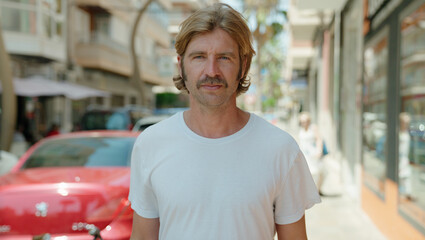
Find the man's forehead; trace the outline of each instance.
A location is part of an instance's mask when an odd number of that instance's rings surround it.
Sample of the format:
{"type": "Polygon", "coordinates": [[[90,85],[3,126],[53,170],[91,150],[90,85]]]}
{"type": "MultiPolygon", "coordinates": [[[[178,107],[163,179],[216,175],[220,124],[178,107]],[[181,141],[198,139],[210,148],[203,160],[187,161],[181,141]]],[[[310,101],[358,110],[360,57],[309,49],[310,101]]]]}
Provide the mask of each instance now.
{"type": "Polygon", "coordinates": [[[193,37],[189,42],[186,49],[186,54],[191,54],[195,52],[204,53],[213,52],[217,54],[229,54],[238,55],[239,47],[236,41],[225,31],[220,29],[216,29],[216,30],[209,32],[199,34],[193,37]]]}

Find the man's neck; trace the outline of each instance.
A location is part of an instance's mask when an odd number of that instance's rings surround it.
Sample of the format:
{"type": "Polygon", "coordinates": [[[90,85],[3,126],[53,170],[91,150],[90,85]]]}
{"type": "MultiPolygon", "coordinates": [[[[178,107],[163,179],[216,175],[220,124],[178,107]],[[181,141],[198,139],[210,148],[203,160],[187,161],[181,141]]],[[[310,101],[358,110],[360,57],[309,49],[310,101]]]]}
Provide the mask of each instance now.
{"type": "Polygon", "coordinates": [[[208,109],[208,110],[200,108],[192,107],[188,111],[184,112],[184,119],[186,124],[192,131],[201,136],[208,138],[219,138],[228,136],[233,134],[237,132],[243,128],[247,123],[251,114],[243,111],[235,106],[234,109],[208,109]]]}

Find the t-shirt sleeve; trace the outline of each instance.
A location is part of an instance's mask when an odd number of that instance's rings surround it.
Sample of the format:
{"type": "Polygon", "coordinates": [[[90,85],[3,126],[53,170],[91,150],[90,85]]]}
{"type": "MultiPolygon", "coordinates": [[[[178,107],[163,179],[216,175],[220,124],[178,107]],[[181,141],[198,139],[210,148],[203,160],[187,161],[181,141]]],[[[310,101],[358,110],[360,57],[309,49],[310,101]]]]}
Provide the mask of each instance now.
{"type": "Polygon", "coordinates": [[[151,184],[149,167],[145,161],[148,157],[148,153],[145,151],[149,148],[144,146],[144,142],[139,135],[139,137],[134,145],[131,158],[131,172],[130,185],[129,200],[130,200],[132,209],[139,215],[145,218],[159,218],[157,200],[151,184]]]}
{"type": "Polygon", "coordinates": [[[321,201],[319,194],[303,154],[299,151],[288,172],[283,177],[278,194],[275,200],[275,220],[276,224],[289,224],[298,221],[304,214],[306,209],[311,208],[314,204],[322,202],[321,201]]]}

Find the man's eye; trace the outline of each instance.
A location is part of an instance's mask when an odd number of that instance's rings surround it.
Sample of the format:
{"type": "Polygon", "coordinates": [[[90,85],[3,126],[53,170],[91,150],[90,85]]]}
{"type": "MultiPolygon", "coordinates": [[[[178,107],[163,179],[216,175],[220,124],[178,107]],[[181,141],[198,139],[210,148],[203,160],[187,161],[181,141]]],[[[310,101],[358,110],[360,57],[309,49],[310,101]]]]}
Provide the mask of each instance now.
{"type": "Polygon", "coordinates": [[[192,58],[197,59],[202,59],[205,57],[201,55],[196,55],[198,56],[195,56],[192,58]]]}
{"type": "Polygon", "coordinates": [[[225,60],[230,60],[230,58],[226,56],[221,56],[220,59],[225,60]]]}

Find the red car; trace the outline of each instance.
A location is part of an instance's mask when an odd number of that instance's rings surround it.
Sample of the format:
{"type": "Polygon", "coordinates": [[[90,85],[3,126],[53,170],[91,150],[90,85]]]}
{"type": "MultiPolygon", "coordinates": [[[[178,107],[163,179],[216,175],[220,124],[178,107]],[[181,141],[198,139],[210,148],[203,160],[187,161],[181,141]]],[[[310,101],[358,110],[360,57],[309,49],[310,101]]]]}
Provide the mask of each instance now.
{"type": "Polygon", "coordinates": [[[22,156],[17,164],[10,173],[0,177],[0,240],[41,239],[72,240],[95,239],[112,240],[129,239],[132,225],[132,212],[128,198],[130,178],[130,160],[132,148],[138,133],[123,131],[87,131],[60,135],[46,138],[33,146],[22,156]]]}

